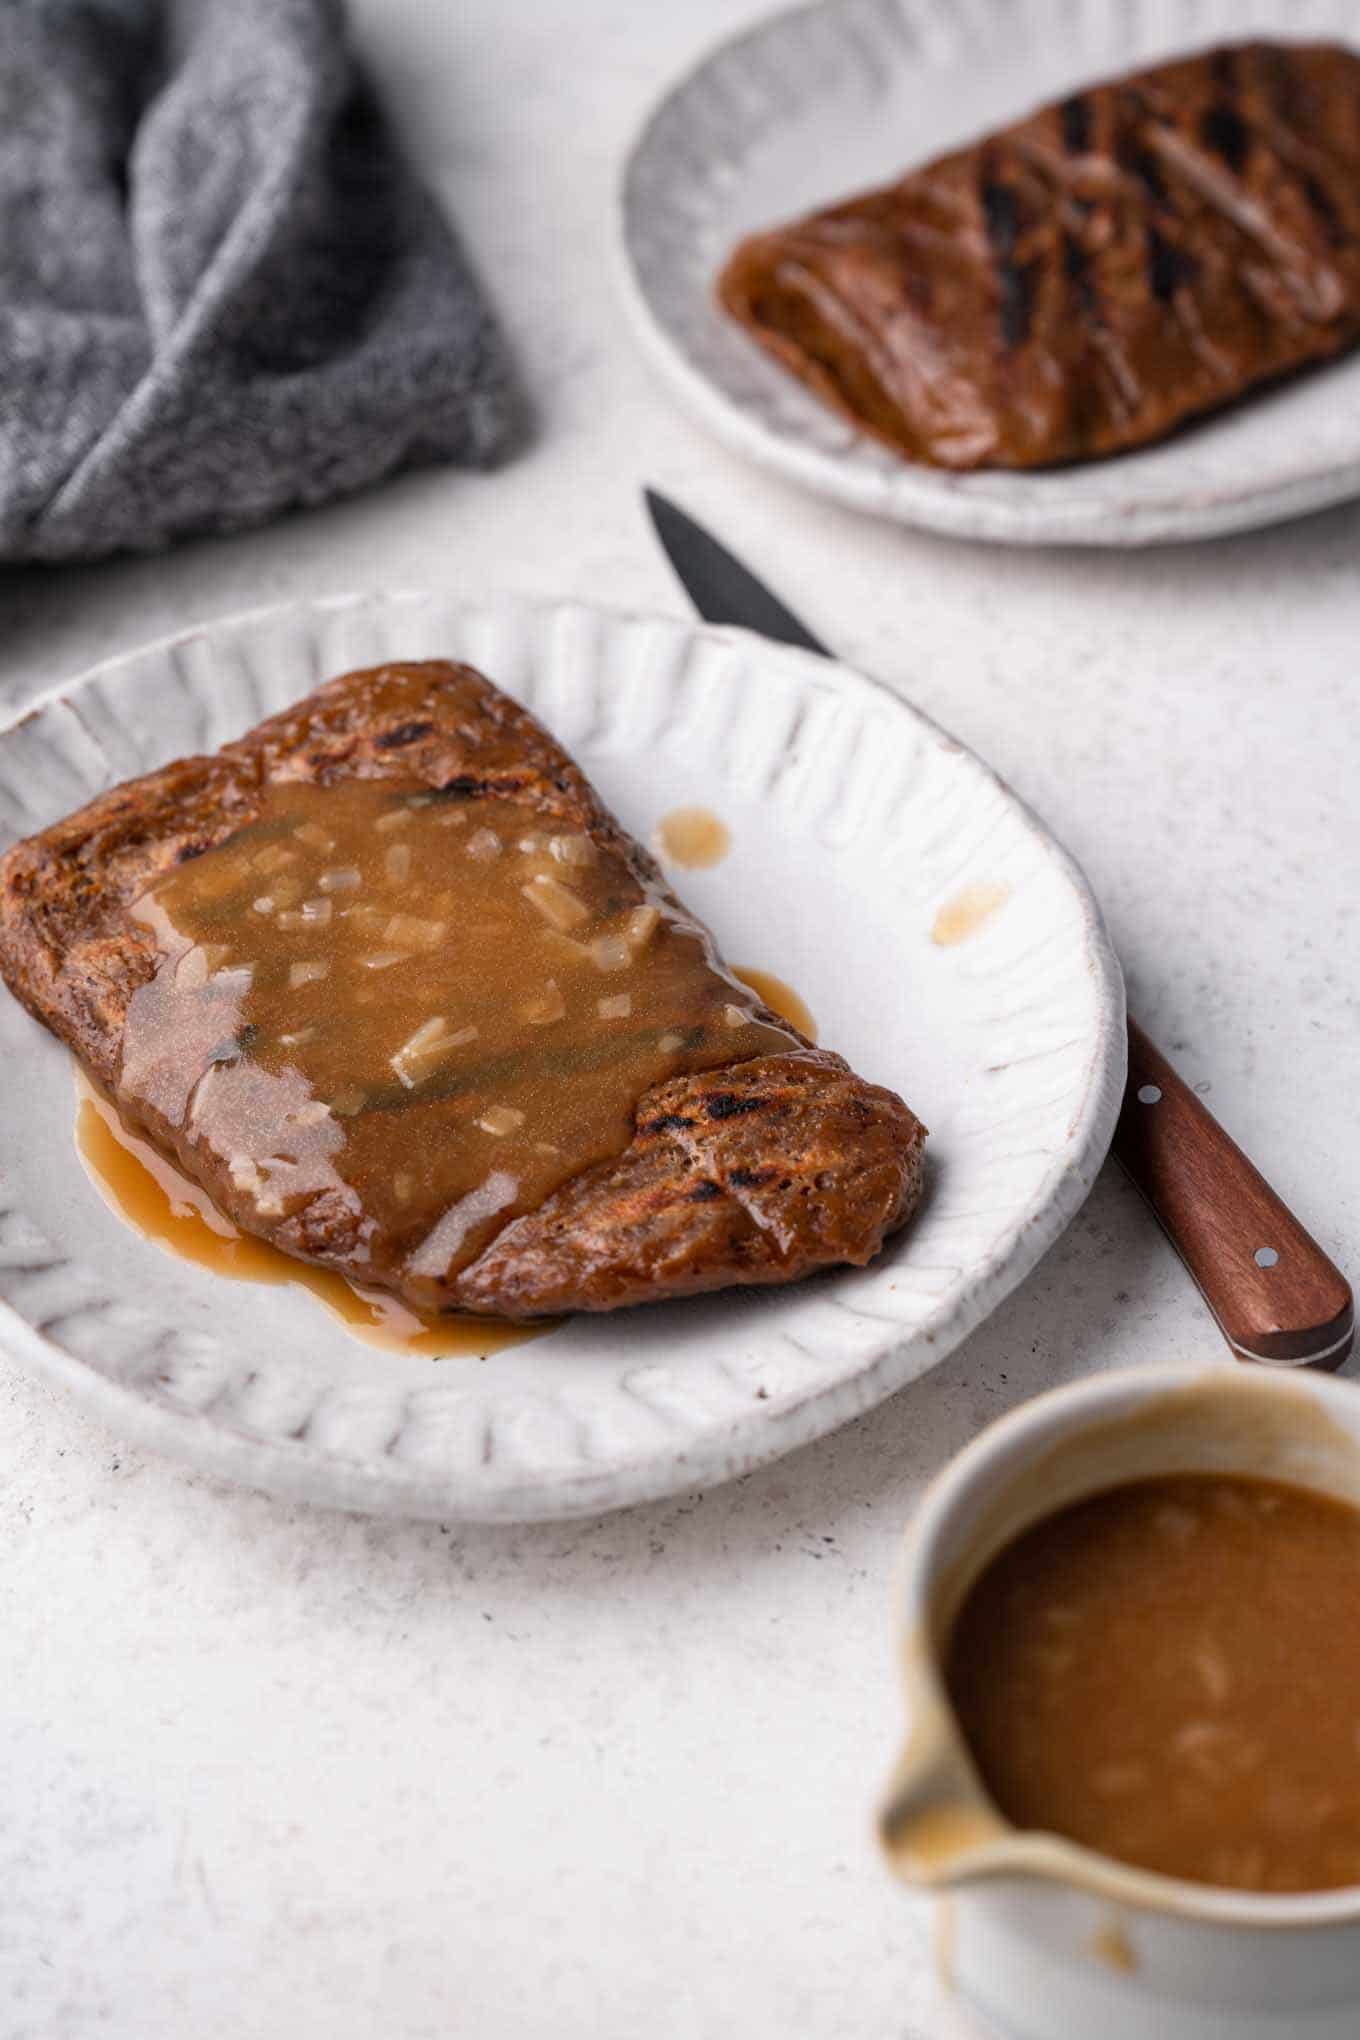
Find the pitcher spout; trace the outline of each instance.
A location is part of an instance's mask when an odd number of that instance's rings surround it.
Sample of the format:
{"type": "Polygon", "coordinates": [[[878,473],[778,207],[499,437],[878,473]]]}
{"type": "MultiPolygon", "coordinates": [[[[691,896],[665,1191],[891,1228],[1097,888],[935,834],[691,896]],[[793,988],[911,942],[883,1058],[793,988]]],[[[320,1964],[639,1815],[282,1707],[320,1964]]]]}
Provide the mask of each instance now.
{"type": "Polygon", "coordinates": [[[950,1716],[937,1701],[916,1712],[912,1734],[893,1775],[879,1815],[879,1835],[893,1869],[908,1882],[930,1887],[954,1884],[1007,1867],[1017,1835],[991,1805],[950,1716]]]}

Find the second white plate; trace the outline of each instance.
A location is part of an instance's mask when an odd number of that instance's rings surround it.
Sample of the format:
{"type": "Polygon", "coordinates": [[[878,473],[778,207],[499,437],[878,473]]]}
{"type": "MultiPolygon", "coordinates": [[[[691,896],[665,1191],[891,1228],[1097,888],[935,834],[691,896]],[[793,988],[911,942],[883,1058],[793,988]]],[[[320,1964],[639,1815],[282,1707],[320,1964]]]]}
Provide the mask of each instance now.
{"type": "Polygon", "coordinates": [[[110,1425],[210,1469],[280,1492],[379,1512],[513,1520],[597,1511],[722,1480],[820,1435],[934,1365],[1002,1299],[1057,1235],[1083,1199],[1107,1147],[1122,1086],[1125,1042],[1121,980],[1093,900],[1069,859],[989,770],[935,727],[848,669],[747,636],[562,604],[524,605],[416,595],[302,603],[210,625],[112,662],[33,706],[0,734],[0,851],[121,780],[230,739],[335,673],[392,659],[451,655],[474,663],[532,708],[571,750],[627,827],[644,841],[671,806],[711,804],[733,830],[732,854],[716,871],[677,874],[679,890],[711,924],[727,957],[786,977],[811,1005],[824,1041],[905,1096],[931,1127],[929,1192],[919,1216],[874,1264],[774,1291],[735,1293],[570,1323],[484,1362],[389,1355],[351,1341],[301,1290],[236,1284],[171,1257],[127,1231],[87,1185],[74,1152],[69,1057],[0,989],[0,1063],[7,1073],[0,1127],[0,1342],[89,1403],[110,1425]],[[958,912],[950,945],[931,939],[940,911],[977,886],[999,889],[997,910],[975,927],[958,912]]]}
{"type": "Polygon", "coordinates": [[[905,462],[855,431],[774,364],[714,305],[713,283],[723,259],[741,237],[892,178],[1083,83],[1224,39],[1356,40],[1355,0],[828,0],[781,14],[717,50],[672,90],[648,120],[625,165],[620,197],[625,290],[642,343],[663,375],[698,417],[733,448],[831,497],[886,518],[967,537],[1025,543],[1121,546],[1204,537],[1276,522],[1360,494],[1360,354],[1317,371],[1148,450],[1057,472],[957,475],[905,462]]]}

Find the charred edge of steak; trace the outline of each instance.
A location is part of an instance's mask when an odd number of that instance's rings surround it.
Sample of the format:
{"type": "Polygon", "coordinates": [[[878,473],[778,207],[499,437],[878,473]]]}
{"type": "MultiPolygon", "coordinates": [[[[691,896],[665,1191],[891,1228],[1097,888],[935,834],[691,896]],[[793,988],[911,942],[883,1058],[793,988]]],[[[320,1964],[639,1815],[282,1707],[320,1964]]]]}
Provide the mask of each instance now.
{"type": "Polygon", "coordinates": [[[455,1283],[458,1305],[528,1318],[570,1309],[608,1310],[726,1286],[777,1283],[836,1264],[863,1265],[910,1216],[920,1199],[926,1131],[895,1095],[863,1082],[835,1055],[809,1048],[664,1082],[650,1097],[660,1112],[641,1102],[635,1139],[618,1159],[586,1170],[562,1186],[539,1210],[512,1220],[455,1283]],[[752,1110],[709,1115],[708,1102],[736,1096],[752,1110]]]}

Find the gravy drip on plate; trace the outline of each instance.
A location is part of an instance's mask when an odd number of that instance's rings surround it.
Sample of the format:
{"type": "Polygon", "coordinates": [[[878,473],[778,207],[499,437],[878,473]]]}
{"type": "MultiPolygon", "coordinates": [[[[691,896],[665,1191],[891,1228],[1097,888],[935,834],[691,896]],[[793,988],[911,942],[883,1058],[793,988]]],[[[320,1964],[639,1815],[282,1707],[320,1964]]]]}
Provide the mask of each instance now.
{"type": "Polygon", "coordinates": [[[1053,1832],[1141,1868],[1217,1886],[1264,1892],[1312,1891],[1360,1883],[1360,1511],[1313,1492],[1256,1478],[1188,1474],[1130,1483],[1063,1510],[1028,1530],[993,1560],[964,1600],[947,1655],[948,1692],[988,1789],[1002,1813],[1020,1828],[1053,1832]]]}
{"type": "Polygon", "coordinates": [[[723,860],[732,845],[730,832],[719,816],[701,805],[674,809],[663,816],[653,839],[656,852],[671,862],[690,868],[710,868],[723,860]]]}
{"type": "Polygon", "coordinates": [[[811,1042],[816,1043],[819,1034],[814,1017],[798,991],[773,973],[752,967],[735,965],[732,973],[757,996],[768,1009],[795,1027],[811,1042]]]}
{"type": "Polygon", "coordinates": [[[165,1251],[229,1279],[269,1285],[291,1284],[304,1288],[359,1341],[382,1350],[433,1359],[482,1357],[540,1336],[554,1328],[553,1319],[520,1324],[465,1315],[421,1316],[388,1292],[358,1290],[338,1272],[305,1263],[264,1239],[244,1233],[214,1205],[208,1194],[124,1124],[115,1105],[77,1068],[76,1145],[82,1164],[103,1200],[129,1227],[165,1251]]]}
{"type": "Polygon", "coordinates": [[[798,1043],[716,959],[702,926],[579,834],[553,834],[533,809],[504,796],[467,801],[358,780],[325,788],[292,782],[267,787],[257,818],[225,843],[163,876],[135,909],[157,939],[158,971],[130,1002],[119,1088],[135,1118],[170,1138],[182,1156],[205,1147],[226,1168],[233,1189],[285,1245],[288,1217],[316,1205],[381,1284],[400,1278],[408,1296],[469,1264],[513,1216],[539,1207],[562,1182],[627,1147],[639,1098],[666,1077],[787,1050],[798,1043]]]}

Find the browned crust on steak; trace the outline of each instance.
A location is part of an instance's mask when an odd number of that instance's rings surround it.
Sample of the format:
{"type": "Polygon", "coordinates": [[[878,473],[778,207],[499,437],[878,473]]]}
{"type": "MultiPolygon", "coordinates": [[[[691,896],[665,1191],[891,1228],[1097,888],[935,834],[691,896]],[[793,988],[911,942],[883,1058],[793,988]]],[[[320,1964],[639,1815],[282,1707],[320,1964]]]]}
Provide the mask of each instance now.
{"type": "Polygon", "coordinates": [[[740,244],[719,277],[719,299],[765,349],[858,426],[909,458],[953,469],[1024,468],[1077,461],[1143,446],[1267,382],[1334,357],[1360,338],[1360,58],[1346,48],[1260,43],[1214,49],[1081,91],[889,185],[740,244]]]}
{"type": "MultiPolygon", "coordinates": [[[[256,816],[266,784],[300,779],[322,786],[361,776],[464,796],[513,795],[562,827],[584,831],[641,877],[657,879],[651,857],[620,830],[574,763],[528,713],[469,667],[428,660],[344,676],[211,757],[186,759],[107,793],[0,859],[0,973],[13,992],[116,1097],[128,1003],[157,967],[150,936],[129,910],[159,873],[224,841],[256,816]]],[[[539,1209],[511,1221],[445,1291],[444,1306],[515,1317],[611,1308],[735,1284],[784,1282],[833,1263],[865,1263],[919,1199],[925,1131],[898,1097],[855,1076],[839,1056],[808,1046],[656,1085],[638,1104],[634,1141],[620,1156],[571,1178],[539,1209]]],[[[356,1257],[356,1215],[319,1201],[273,1224],[166,1126],[142,1123],[143,1131],[202,1183],[238,1224],[296,1255],[347,1271],[356,1257]]]]}

